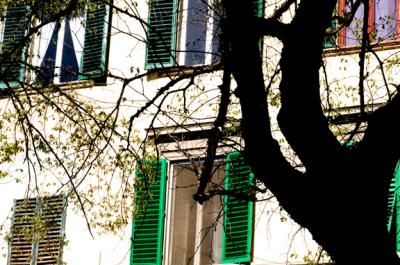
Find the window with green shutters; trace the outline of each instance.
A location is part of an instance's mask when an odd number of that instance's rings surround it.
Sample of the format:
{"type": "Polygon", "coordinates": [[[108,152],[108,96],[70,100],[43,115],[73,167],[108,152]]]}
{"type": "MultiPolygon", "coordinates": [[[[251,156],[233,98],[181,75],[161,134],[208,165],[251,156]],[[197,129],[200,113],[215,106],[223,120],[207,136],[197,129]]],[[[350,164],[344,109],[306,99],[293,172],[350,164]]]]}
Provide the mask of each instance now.
{"type": "Polygon", "coordinates": [[[225,163],[225,168],[216,165],[213,178],[217,182],[225,183],[225,189],[234,193],[224,197],[224,212],[223,223],[216,226],[209,232],[207,232],[218,217],[222,202],[217,197],[213,198],[205,205],[200,205],[193,201],[192,197],[196,190],[198,180],[190,165],[180,163],[173,166],[172,174],[168,179],[170,183],[168,184],[170,195],[166,196],[167,166],[166,160],[161,159],[157,162],[148,161],[138,165],[136,173],[134,217],[132,225],[131,251],[130,264],[135,265],[187,264],[209,264],[209,262],[226,264],[251,262],[252,254],[253,220],[254,211],[250,193],[254,183],[254,178],[249,166],[245,162],[241,152],[228,153],[225,163]],[[163,248],[167,244],[167,249],[167,260],[163,256],[163,248]],[[167,203],[172,208],[167,216],[165,210],[167,203]],[[164,227],[169,230],[169,238],[165,238],[164,227]],[[168,225],[164,225],[165,220],[169,221],[168,225]]]}
{"type": "Polygon", "coordinates": [[[32,42],[27,38],[26,43],[14,44],[23,40],[29,29],[30,22],[29,7],[25,6],[7,7],[5,13],[5,19],[1,22],[0,57],[1,66],[0,79],[0,89],[5,89],[13,87],[20,87],[25,77],[25,61],[27,48],[30,44],[29,50],[32,54],[31,62],[38,72],[32,73],[31,80],[25,81],[37,82],[44,86],[54,83],[63,83],[89,79],[97,83],[105,83],[108,60],[108,47],[111,15],[110,6],[107,2],[100,0],[91,0],[84,14],[66,18],[60,21],[48,23],[46,14],[42,13],[36,16],[37,23],[44,23],[38,29],[38,33],[32,36],[36,39],[32,42]]]}
{"type": "Polygon", "coordinates": [[[249,194],[254,182],[254,177],[249,166],[245,162],[244,158],[240,152],[229,153],[226,159],[226,167],[225,188],[227,191],[235,193],[235,195],[228,195],[224,197],[224,212],[225,210],[222,239],[222,263],[235,263],[250,262],[251,260],[253,225],[253,203],[250,199],[249,194]]]}
{"type": "Polygon", "coordinates": [[[7,265],[58,265],[62,264],[62,250],[64,243],[64,234],[65,220],[67,205],[66,197],[62,195],[58,196],[15,200],[10,239],[7,265]]]}
{"type": "Polygon", "coordinates": [[[391,235],[396,247],[396,251],[400,253],[400,195],[400,160],[396,166],[395,172],[390,184],[388,198],[388,210],[387,208],[388,216],[387,224],[388,226],[388,230],[391,235]]]}
{"type": "Polygon", "coordinates": [[[82,59],[79,79],[90,79],[101,82],[105,81],[107,61],[108,37],[109,28],[110,8],[104,1],[96,0],[91,0],[93,7],[86,12],[85,29],[84,46],[82,59]]]}
{"type": "MultiPolygon", "coordinates": [[[[162,68],[176,66],[191,66],[208,64],[216,62],[219,58],[219,42],[218,38],[219,32],[219,16],[217,10],[219,10],[218,1],[196,0],[183,0],[186,2],[178,4],[178,0],[150,0],[149,7],[149,13],[147,35],[147,45],[145,67],[147,69],[162,68]],[[179,10],[180,6],[185,6],[185,10],[179,10]]],[[[263,0],[254,0],[255,15],[259,16],[263,16],[263,0]]]]}
{"type": "Polygon", "coordinates": [[[136,172],[135,187],[135,215],[132,226],[131,252],[130,265],[158,265],[162,264],[163,239],[164,231],[164,216],[165,202],[166,180],[166,160],[161,159],[157,162],[146,162],[139,165],[136,172]]]}
{"type": "Polygon", "coordinates": [[[23,37],[26,35],[30,22],[27,16],[28,7],[24,5],[20,6],[11,6],[6,8],[4,21],[2,22],[2,38],[0,46],[0,60],[1,64],[0,75],[0,89],[4,89],[12,87],[18,86],[19,82],[23,81],[25,74],[24,64],[26,56],[25,54],[27,46],[23,41],[23,37]]]}

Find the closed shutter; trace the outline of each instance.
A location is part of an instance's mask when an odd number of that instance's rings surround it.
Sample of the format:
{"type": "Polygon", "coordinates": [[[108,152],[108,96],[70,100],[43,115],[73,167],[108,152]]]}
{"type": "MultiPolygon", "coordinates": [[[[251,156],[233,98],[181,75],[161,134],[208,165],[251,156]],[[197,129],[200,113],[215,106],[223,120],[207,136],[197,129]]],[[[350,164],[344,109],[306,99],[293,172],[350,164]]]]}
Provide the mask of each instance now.
{"type": "Polygon", "coordinates": [[[27,16],[27,6],[15,6],[13,7],[7,7],[4,24],[3,39],[1,46],[1,54],[7,56],[7,58],[1,58],[1,72],[5,74],[1,78],[1,83],[0,88],[6,88],[10,86],[15,86],[15,84],[10,84],[9,82],[23,81],[24,77],[24,65],[26,45],[21,44],[17,49],[13,50],[16,47],[15,44],[20,44],[28,29],[29,25],[29,20],[27,16]]]}
{"type": "Polygon", "coordinates": [[[158,163],[152,162],[142,163],[141,168],[136,171],[135,207],[136,214],[133,221],[132,228],[132,241],[130,265],[160,265],[162,261],[163,240],[164,222],[165,197],[166,181],[166,160],[162,159],[158,163]]]}
{"type": "Polygon", "coordinates": [[[15,202],[8,261],[8,265],[28,265],[32,264],[39,265],[58,265],[62,264],[62,252],[63,238],[66,210],[66,198],[60,195],[51,197],[16,200],[15,202]]]}
{"type": "Polygon", "coordinates": [[[222,237],[222,263],[230,263],[251,262],[251,251],[253,228],[253,202],[249,201],[250,197],[250,190],[253,185],[254,177],[249,166],[246,163],[242,154],[238,152],[228,154],[226,161],[226,166],[225,189],[230,192],[233,192],[240,196],[227,195],[224,199],[224,208],[225,212],[224,219],[224,231],[222,237]]]}
{"type": "Polygon", "coordinates": [[[174,65],[175,57],[176,33],[177,0],[151,0],[149,6],[149,16],[148,23],[149,25],[147,33],[147,44],[145,68],[148,69],[166,67],[174,65]]]}
{"type": "Polygon", "coordinates": [[[91,0],[93,7],[87,11],[85,29],[84,46],[81,65],[81,72],[80,79],[92,79],[100,82],[105,81],[107,58],[108,40],[110,9],[107,4],[100,0],[91,0]]]}
{"type": "Polygon", "coordinates": [[[393,239],[396,245],[396,251],[400,252],[400,196],[400,160],[396,166],[395,172],[390,184],[388,198],[388,209],[387,207],[388,218],[387,223],[388,227],[388,231],[393,235],[393,239]]]}
{"type": "Polygon", "coordinates": [[[11,234],[10,248],[9,252],[8,263],[10,265],[31,264],[32,258],[34,257],[33,253],[35,252],[33,241],[33,225],[36,215],[36,199],[28,199],[24,200],[16,200],[14,204],[14,213],[11,234]]]}
{"type": "Polygon", "coordinates": [[[66,198],[63,196],[56,196],[52,197],[46,197],[40,201],[41,205],[40,219],[42,220],[39,227],[36,228],[38,236],[37,256],[36,263],[38,265],[58,264],[62,264],[62,249],[64,237],[64,233],[66,204],[66,198]]]}

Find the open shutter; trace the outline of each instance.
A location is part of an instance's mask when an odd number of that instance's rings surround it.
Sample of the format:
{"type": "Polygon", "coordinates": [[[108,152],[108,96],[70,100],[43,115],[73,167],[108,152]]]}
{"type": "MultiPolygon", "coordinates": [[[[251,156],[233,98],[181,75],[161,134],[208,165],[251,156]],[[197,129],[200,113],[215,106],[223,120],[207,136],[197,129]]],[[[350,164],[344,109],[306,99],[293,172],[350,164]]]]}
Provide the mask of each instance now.
{"type": "Polygon", "coordinates": [[[134,218],[132,226],[132,241],[130,265],[160,265],[162,262],[164,219],[166,179],[166,160],[162,159],[157,162],[159,163],[151,162],[142,163],[141,168],[136,171],[135,207],[136,215],[134,218]]]}
{"type": "Polygon", "coordinates": [[[331,25],[327,28],[326,32],[327,36],[325,37],[323,45],[325,49],[329,48],[333,48],[337,47],[337,33],[333,34],[333,33],[336,29],[336,19],[333,18],[337,16],[337,10],[336,7],[333,13],[331,21],[331,25]]]}
{"type": "Polygon", "coordinates": [[[27,265],[31,264],[40,265],[58,265],[62,263],[61,253],[62,252],[64,224],[66,209],[66,198],[60,195],[51,197],[27,199],[15,200],[14,207],[14,212],[11,233],[11,239],[9,248],[8,265],[27,265]]]}
{"type": "Polygon", "coordinates": [[[400,160],[396,166],[395,172],[390,184],[388,198],[388,210],[387,208],[388,216],[387,224],[388,226],[388,230],[393,236],[396,246],[396,251],[400,253],[400,189],[400,160]]]}
{"type": "Polygon", "coordinates": [[[253,0],[254,14],[259,17],[263,17],[264,11],[264,0],[253,0]]]}
{"type": "Polygon", "coordinates": [[[235,152],[228,154],[226,161],[226,166],[225,189],[240,195],[238,196],[228,195],[224,197],[224,208],[225,212],[224,219],[224,231],[222,237],[222,263],[230,263],[251,262],[251,251],[253,228],[253,202],[245,199],[243,196],[250,198],[249,194],[250,190],[253,185],[254,177],[249,166],[245,162],[244,158],[241,153],[235,152]]]}
{"type": "Polygon", "coordinates": [[[88,10],[86,14],[84,45],[80,72],[81,72],[79,79],[93,79],[94,81],[105,82],[107,58],[109,23],[110,14],[109,9],[109,5],[100,0],[91,0],[93,7],[88,10]]]}
{"type": "Polygon", "coordinates": [[[27,31],[29,26],[29,20],[27,16],[27,6],[21,6],[7,7],[4,24],[3,37],[3,41],[1,45],[0,54],[2,55],[0,58],[2,64],[1,67],[1,72],[5,74],[0,78],[0,89],[4,89],[10,87],[15,87],[17,81],[23,81],[25,73],[25,69],[23,63],[25,60],[25,55],[26,45],[22,44],[21,42],[27,31]],[[16,43],[21,45],[14,50],[16,43]],[[6,56],[6,59],[1,57],[6,56]]]}
{"type": "Polygon", "coordinates": [[[176,38],[176,26],[177,4],[177,0],[151,0],[149,6],[149,13],[147,37],[146,61],[145,66],[146,69],[167,67],[174,65],[176,38]]]}

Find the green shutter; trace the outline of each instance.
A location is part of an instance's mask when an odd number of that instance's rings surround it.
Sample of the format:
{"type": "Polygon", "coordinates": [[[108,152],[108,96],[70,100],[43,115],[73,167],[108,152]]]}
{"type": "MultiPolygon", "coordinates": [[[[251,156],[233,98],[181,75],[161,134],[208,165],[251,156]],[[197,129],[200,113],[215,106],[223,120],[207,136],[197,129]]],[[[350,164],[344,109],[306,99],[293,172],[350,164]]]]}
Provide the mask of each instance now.
{"type": "Polygon", "coordinates": [[[177,0],[150,0],[147,37],[147,43],[145,69],[168,67],[174,65],[175,57],[176,33],[177,0]]]}
{"type": "Polygon", "coordinates": [[[34,264],[37,265],[57,265],[62,263],[62,248],[64,244],[64,232],[66,209],[66,197],[61,195],[60,196],[15,200],[14,205],[14,211],[12,223],[11,236],[9,248],[8,265],[34,264]]]}
{"type": "MultiPolygon", "coordinates": [[[[224,219],[224,231],[222,237],[222,263],[232,263],[251,262],[251,251],[253,228],[253,202],[233,195],[227,195],[224,199],[224,208],[225,212],[224,219]]],[[[249,166],[245,162],[244,158],[240,152],[229,153],[226,160],[226,167],[225,190],[244,195],[249,195],[250,190],[253,185],[254,177],[249,166]]]]}
{"type": "Polygon", "coordinates": [[[132,228],[132,240],[130,265],[158,265],[162,264],[163,239],[164,223],[165,196],[166,184],[166,160],[162,159],[158,163],[152,162],[142,163],[142,168],[136,171],[135,206],[136,215],[133,221],[132,228]]]}
{"type": "Polygon", "coordinates": [[[337,45],[337,34],[332,34],[332,32],[336,30],[336,20],[333,18],[337,16],[337,10],[335,9],[332,17],[331,24],[327,29],[325,33],[329,35],[325,37],[323,45],[325,49],[330,48],[335,48],[337,45]]]}
{"type": "Polygon", "coordinates": [[[253,0],[254,14],[259,17],[263,17],[264,13],[264,0],[253,0]]]}
{"type": "Polygon", "coordinates": [[[387,210],[388,214],[388,218],[387,223],[389,232],[394,234],[394,238],[396,246],[396,251],[400,252],[400,196],[400,189],[399,191],[400,185],[400,160],[396,166],[395,172],[390,184],[389,190],[388,201],[388,208],[387,210]]]}
{"type": "Polygon", "coordinates": [[[25,70],[24,66],[26,45],[20,45],[16,50],[12,51],[16,43],[20,44],[21,40],[26,34],[29,28],[29,20],[27,14],[28,6],[16,6],[12,7],[7,7],[3,32],[3,40],[1,44],[0,60],[2,61],[1,70],[4,76],[0,73],[0,89],[5,89],[11,86],[12,87],[18,86],[18,81],[23,81],[25,74],[25,70]],[[8,58],[1,58],[5,55],[8,58]],[[10,55],[9,52],[13,52],[10,55]]]}
{"type": "Polygon", "coordinates": [[[95,81],[105,81],[107,58],[108,40],[110,9],[106,3],[100,0],[90,0],[93,6],[87,11],[86,16],[84,46],[81,64],[81,74],[79,79],[92,79],[95,81]]]}

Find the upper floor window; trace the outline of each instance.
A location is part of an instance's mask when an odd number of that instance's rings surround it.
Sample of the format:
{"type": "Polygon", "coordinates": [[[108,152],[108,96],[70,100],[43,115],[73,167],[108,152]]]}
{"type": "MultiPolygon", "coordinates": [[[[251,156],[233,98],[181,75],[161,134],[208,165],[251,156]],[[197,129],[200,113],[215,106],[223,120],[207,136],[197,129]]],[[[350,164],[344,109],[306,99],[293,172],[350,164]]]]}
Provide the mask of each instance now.
{"type": "MultiPolygon", "coordinates": [[[[378,43],[393,40],[399,40],[399,29],[400,10],[399,8],[400,0],[369,0],[368,21],[368,31],[369,41],[372,43],[378,43]]],[[[349,26],[339,30],[339,31],[336,35],[328,37],[325,43],[325,48],[357,46],[361,44],[364,16],[364,6],[361,2],[357,9],[349,26]]],[[[349,16],[357,1],[355,0],[338,0],[338,15],[345,18],[349,16]]],[[[333,29],[338,24],[334,22],[333,25],[333,29]]]]}
{"type": "MultiPolygon", "coordinates": [[[[145,65],[146,69],[176,66],[188,66],[209,64],[218,61],[220,56],[219,47],[219,24],[221,13],[218,1],[210,0],[151,0],[149,4],[149,15],[148,22],[146,60],[145,65]]],[[[263,0],[253,0],[257,15],[261,15],[263,7],[263,0]]]]}
{"type": "Polygon", "coordinates": [[[109,7],[105,2],[98,0],[91,0],[91,7],[87,9],[85,13],[79,16],[67,17],[59,21],[47,23],[47,15],[40,12],[33,12],[29,6],[7,7],[3,21],[3,34],[1,54],[5,61],[0,88],[5,88],[19,86],[19,82],[28,81],[25,77],[26,65],[30,65],[29,70],[34,69],[31,82],[37,82],[42,85],[47,85],[51,83],[61,83],[78,80],[90,79],[96,82],[105,82],[106,75],[109,23],[110,14],[109,7]],[[27,35],[31,21],[27,15],[33,13],[37,14],[34,19],[39,23],[45,22],[37,34],[24,40],[27,35]],[[14,60],[9,60],[9,52],[14,60]],[[21,43],[20,48],[14,43],[21,43]],[[27,55],[29,45],[29,60],[27,55]]]}

